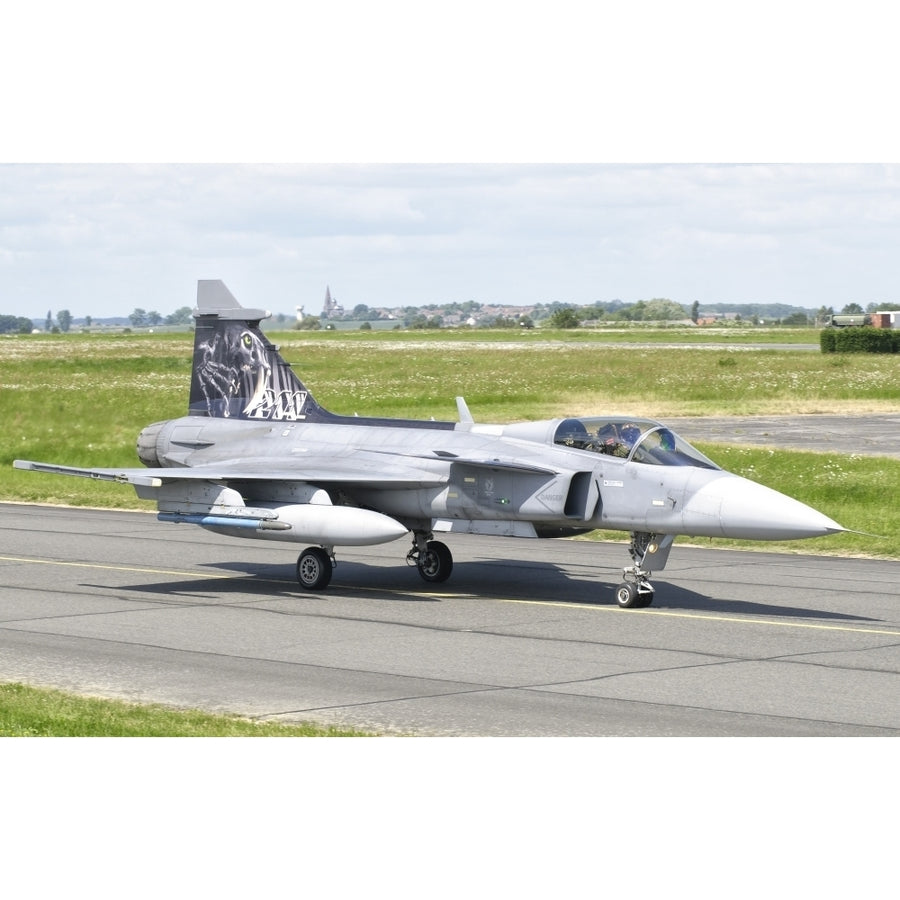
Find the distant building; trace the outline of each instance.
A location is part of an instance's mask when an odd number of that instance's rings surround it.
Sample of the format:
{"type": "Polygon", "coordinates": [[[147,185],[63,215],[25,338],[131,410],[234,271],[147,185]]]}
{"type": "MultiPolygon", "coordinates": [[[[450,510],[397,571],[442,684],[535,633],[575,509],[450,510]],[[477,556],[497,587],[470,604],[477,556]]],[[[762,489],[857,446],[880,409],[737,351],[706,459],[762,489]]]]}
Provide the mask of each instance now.
{"type": "Polygon", "coordinates": [[[330,288],[326,285],[326,293],[321,318],[325,319],[332,316],[339,316],[344,314],[344,308],[330,295],[330,288]]]}

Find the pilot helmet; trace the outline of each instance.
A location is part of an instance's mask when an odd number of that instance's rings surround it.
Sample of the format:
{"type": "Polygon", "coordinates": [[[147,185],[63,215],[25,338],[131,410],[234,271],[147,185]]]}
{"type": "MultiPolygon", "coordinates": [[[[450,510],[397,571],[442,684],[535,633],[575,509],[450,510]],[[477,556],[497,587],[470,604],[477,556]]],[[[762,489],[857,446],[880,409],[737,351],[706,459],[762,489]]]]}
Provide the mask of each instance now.
{"type": "Polygon", "coordinates": [[[599,427],[597,431],[597,437],[602,440],[613,439],[618,438],[618,432],[614,423],[610,422],[606,422],[599,427]]]}
{"type": "Polygon", "coordinates": [[[635,423],[630,423],[622,426],[620,433],[622,438],[628,445],[632,445],[637,441],[641,434],[640,429],[635,423]]]}

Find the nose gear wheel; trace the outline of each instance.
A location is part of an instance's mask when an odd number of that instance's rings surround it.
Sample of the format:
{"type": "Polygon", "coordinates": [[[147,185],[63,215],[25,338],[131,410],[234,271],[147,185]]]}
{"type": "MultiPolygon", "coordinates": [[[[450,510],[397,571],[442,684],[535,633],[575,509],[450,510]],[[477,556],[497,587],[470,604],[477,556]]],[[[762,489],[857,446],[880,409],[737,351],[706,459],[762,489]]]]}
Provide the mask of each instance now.
{"type": "Polygon", "coordinates": [[[624,609],[633,608],[645,608],[652,604],[654,596],[654,588],[648,579],[653,573],[642,568],[642,563],[651,549],[655,550],[659,545],[656,535],[643,532],[633,532],[631,536],[629,553],[635,565],[624,568],[623,576],[624,580],[616,590],[616,600],[619,607],[624,609]]]}

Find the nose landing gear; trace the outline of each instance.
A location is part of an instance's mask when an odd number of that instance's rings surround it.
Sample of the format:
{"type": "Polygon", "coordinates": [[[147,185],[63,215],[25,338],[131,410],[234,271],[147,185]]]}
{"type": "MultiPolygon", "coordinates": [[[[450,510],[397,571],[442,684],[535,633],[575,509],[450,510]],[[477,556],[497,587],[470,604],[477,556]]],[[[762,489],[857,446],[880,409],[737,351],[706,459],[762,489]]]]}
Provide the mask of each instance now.
{"type": "Polygon", "coordinates": [[[645,562],[651,562],[658,568],[664,567],[674,539],[674,535],[659,535],[643,532],[632,532],[629,553],[635,565],[624,567],[623,577],[625,581],[616,588],[616,598],[619,608],[643,608],[651,605],[654,597],[654,589],[648,578],[653,574],[650,570],[643,567],[645,562]]]}
{"type": "Polygon", "coordinates": [[[625,579],[632,578],[620,584],[616,591],[616,598],[619,608],[643,608],[651,605],[654,597],[654,590],[647,578],[651,573],[640,569],[636,566],[625,568],[625,579]]]}

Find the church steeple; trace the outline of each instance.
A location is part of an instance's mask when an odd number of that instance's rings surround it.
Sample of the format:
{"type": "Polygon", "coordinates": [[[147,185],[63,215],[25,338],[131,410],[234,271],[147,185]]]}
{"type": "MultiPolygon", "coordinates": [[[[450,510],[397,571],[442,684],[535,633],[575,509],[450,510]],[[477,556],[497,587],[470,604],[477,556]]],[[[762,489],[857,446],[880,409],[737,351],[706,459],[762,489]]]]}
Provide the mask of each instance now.
{"type": "Polygon", "coordinates": [[[342,306],[333,299],[330,293],[330,287],[326,285],[326,291],[323,309],[321,318],[326,318],[332,315],[342,315],[344,311],[342,306]]]}

